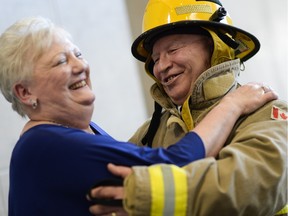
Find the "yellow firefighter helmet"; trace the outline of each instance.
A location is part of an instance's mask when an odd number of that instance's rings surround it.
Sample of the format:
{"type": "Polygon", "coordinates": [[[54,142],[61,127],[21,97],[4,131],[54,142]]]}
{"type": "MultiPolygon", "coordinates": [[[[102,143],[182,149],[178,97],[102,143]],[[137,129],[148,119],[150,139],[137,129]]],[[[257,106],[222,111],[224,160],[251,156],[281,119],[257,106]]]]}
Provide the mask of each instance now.
{"type": "Polygon", "coordinates": [[[212,37],[214,44],[214,48],[211,60],[211,66],[222,62],[217,59],[217,56],[227,56],[228,59],[240,58],[243,63],[257,53],[260,47],[260,44],[256,37],[249,33],[232,25],[232,20],[227,12],[220,2],[219,0],[149,0],[146,6],[142,26],[142,34],[132,43],[132,54],[139,60],[145,62],[146,71],[154,78],[153,73],[153,67],[154,63],[151,59],[151,52],[154,42],[161,37],[170,34],[189,33],[208,34],[212,37]]]}

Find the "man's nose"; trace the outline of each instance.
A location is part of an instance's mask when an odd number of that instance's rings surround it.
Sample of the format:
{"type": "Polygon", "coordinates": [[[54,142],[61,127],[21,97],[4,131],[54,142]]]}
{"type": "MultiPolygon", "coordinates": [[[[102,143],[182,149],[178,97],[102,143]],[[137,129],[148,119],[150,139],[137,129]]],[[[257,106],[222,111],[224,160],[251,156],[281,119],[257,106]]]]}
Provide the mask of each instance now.
{"type": "Polygon", "coordinates": [[[172,66],[172,61],[171,61],[169,56],[166,52],[166,54],[164,54],[159,57],[157,67],[159,68],[157,68],[159,72],[164,73],[162,72],[167,72],[172,66]]]}

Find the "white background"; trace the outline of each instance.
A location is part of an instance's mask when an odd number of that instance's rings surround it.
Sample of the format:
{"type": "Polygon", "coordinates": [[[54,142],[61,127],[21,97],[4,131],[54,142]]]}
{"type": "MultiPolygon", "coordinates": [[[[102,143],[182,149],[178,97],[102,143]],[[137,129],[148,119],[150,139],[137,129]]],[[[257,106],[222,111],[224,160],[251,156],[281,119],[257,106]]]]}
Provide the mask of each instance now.
{"type": "MultiPolygon", "coordinates": [[[[0,0],[0,29],[1,33],[10,25],[18,19],[27,16],[41,15],[49,18],[57,24],[66,28],[74,36],[74,41],[80,48],[90,64],[93,88],[96,95],[95,110],[93,121],[97,122],[104,129],[117,139],[127,140],[144,120],[149,117],[153,109],[153,104],[150,98],[148,89],[152,82],[144,73],[143,64],[136,61],[130,53],[130,47],[133,40],[141,31],[141,22],[146,0],[112,0],[106,1],[84,0],[80,1],[69,0],[0,0]]],[[[222,0],[223,4],[233,19],[234,25],[254,34],[261,41],[261,49],[257,55],[245,63],[246,69],[241,76],[241,82],[256,81],[266,83],[278,91],[280,98],[287,100],[287,22],[287,0],[279,0],[275,1],[269,0],[222,0]]],[[[0,216],[7,216],[8,169],[11,152],[25,121],[19,117],[11,110],[10,106],[0,94],[0,216]]]]}

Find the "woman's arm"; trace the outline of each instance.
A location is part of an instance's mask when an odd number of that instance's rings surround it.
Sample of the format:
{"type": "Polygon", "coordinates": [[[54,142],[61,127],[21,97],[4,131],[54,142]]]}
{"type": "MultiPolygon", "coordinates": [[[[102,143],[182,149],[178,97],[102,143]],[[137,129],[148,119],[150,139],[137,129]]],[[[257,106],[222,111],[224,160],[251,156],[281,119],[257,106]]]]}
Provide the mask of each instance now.
{"type": "Polygon", "coordinates": [[[275,92],[264,86],[256,83],[249,83],[240,87],[235,91],[228,94],[221,100],[219,104],[210,111],[207,115],[193,130],[195,132],[200,136],[205,146],[206,156],[216,156],[224,144],[234,125],[238,118],[242,115],[249,114],[273,99],[277,99],[277,95],[275,92]]]}
{"type": "MultiPolygon", "coordinates": [[[[225,96],[221,101],[193,130],[196,133],[200,136],[204,144],[206,152],[206,156],[216,156],[223,145],[236,121],[240,116],[254,111],[266,103],[266,102],[277,98],[276,92],[267,89],[264,91],[262,86],[254,83],[250,83],[239,88],[235,91],[225,96]]],[[[100,187],[92,190],[91,195],[98,198],[108,197],[111,198],[121,198],[123,193],[122,188],[118,189],[111,187],[100,187]]],[[[129,171],[129,168],[116,168],[110,165],[109,170],[115,175],[125,177],[129,171]]],[[[93,205],[90,209],[91,213],[96,214],[100,214],[104,212],[109,212],[109,207],[98,205],[93,205]]]]}

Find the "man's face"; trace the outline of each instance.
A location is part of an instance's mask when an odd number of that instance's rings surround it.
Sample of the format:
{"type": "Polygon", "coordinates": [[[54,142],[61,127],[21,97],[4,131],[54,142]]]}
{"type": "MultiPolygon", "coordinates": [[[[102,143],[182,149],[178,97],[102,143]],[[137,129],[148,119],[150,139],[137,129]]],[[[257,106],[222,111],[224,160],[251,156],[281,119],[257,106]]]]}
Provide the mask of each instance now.
{"type": "Polygon", "coordinates": [[[193,90],[195,82],[201,73],[208,69],[210,66],[211,52],[210,46],[211,42],[209,38],[205,36],[193,34],[176,34],[163,37],[156,41],[153,47],[152,58],[155,64],[153,69],[154,75],[163,86],[164,90],[176,105],[183,105],[184,101],[190,96],[193,90]]]}

